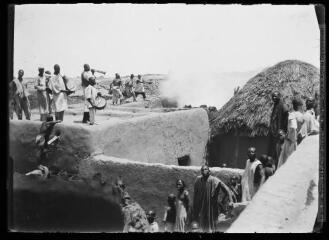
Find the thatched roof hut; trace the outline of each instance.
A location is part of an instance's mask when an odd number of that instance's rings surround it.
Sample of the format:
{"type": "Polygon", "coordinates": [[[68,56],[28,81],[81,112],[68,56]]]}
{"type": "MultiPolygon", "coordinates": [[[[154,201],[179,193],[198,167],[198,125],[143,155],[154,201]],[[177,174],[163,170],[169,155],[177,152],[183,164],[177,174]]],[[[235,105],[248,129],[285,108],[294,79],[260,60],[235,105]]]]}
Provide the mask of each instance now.
{"type": "MultiPolygon", "coordinates": [[[[276,90],[280,91],[284,102],[291,108],[291,101],[294,96],[298,95],[304,100],[308,97],[314,97],[315,92],[319,92],[319,70],[311,64],[296,60],[286,60],[266,69],[249,80],[238,93],[237,93],[214,115],[210,121],[211,132],[210,141],[213,148],[217,148],[217,155],[225,156],[225,160],[218,160],[219,157],[210,156],[210,161],[223,162],[230,166],[227,158],[229,154],[223,154],[218,151],[236,151],[234,163],[238,163],[241,159],[241,151],[246,151],[245,147],[249,144],[257,145],[262,144],[262,148],[266,147],[265,141],[269,131],[270,118],[273,106],[271,98],[271,93],[276,90]],[[222,146],[219,148],[219,142],[214,139],[219,136],[222,136],[220,141],[222,146]],[[245,144],[241,145],[241,140],[243,136],[245,144]],[[257,143],[257,138],[260,139],[261,143],[257,143]],[[244,148],[240,150],[236,148],[244,148]]],[[[266,153],[265,148],[261,153],[266,153]]],[[[237,164],[242,166],[243,164],[237,164]]]]}
{"type": "Polygon", "coordinates": [[[319,91],[319,70],[311,64],[296,60],[288,60],[279,63],[271,67],[266,69],[249,80],[242,89],[221,108],[211,123],[212,135],[223,133],[228,133],[236,130],[241,134],[249,136],[267,136],[269,127],[271,113],[273,105],[271,98],[271,93],[276,90],[280,91],[286,104],[290,107],[292,97],[298,95],[303,99],[313,96],[314,98],[315,91],[319,91]]]}

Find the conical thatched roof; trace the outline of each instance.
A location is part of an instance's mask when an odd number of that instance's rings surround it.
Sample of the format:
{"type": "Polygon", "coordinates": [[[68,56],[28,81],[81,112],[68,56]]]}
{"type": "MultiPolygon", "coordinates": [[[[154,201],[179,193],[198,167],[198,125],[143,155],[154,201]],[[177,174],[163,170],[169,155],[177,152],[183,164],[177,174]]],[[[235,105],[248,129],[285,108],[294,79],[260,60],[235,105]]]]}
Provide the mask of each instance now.
{"type": "Polygon", "coordinates": [[[315,67],[307,63],[296,60],[288,60],[278,63],[272,67],[268,68],[249,80],[239,92],[234,96],[218,111],[217,115],[210,123],[212,136],[225,133],[236,133],[247,136],[267,136],[269,128],[270,118],[273,106],[271,98],[271,93],[276,90],[280,91],[283,97],[283,101],[290,107],[292,98],[298,94],[304,100],[308,97],[314,97],[315,91],[319,92],[319,70],[315,67]]]}

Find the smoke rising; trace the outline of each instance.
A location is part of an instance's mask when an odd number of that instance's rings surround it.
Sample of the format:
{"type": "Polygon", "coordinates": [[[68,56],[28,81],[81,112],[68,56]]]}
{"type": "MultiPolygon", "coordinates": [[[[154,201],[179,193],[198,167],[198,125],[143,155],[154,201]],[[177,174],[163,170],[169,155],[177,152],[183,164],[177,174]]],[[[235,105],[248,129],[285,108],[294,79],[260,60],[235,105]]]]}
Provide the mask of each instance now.
{"type": "Polygon", "coordinates": [[[161,84],[161,95],[171,98],[175,98],[178,102],[179,107],[183,107],[185,105],[190,105],[193,107],[198,107],[201,105],[214,106],[218,108],[222,107],[234,94],[234,88],[240,86],[240,88],[252,77],[258,73],[258,71],[240,72],[219,72],[203,69],[186,69],[183,68],[170,71],[168,75],[168,79],[161,84]]]}

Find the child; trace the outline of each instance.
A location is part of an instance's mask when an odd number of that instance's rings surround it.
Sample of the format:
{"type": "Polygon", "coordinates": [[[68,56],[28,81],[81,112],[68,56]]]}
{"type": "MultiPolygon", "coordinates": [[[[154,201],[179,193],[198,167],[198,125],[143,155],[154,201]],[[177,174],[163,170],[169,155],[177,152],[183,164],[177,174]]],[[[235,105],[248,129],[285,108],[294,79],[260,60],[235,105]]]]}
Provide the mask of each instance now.
{"type": "Polygon", "coordinates": [[[94,86],[96,83],[94,75],[89,78],[89,85],[86,87],[85,92],[85,96],[87,100],[87,106],[89,110],[90,120],[90,125],[92,125],[96,124],[95,121],[96,108],[95,105],[96,98],[98,94],[98,92],[96,88],[94,86]]]}
{"type": "Polygon", "coordinates": [[[200,232],[199,225],[196,221],[193,221],[191,224],[191,232],[200,232]]]}
{"type": "Polygon", "coordinates": [[[230,182],[229,187],[232,192],[233,202],[241,202],[242,193],[241,184],[239,182],[239,177],[235,175],[234,175],[230,178],[230,182]]]}
{"type": "Polygon", "coordinates": [[[164,232],[172,232],[174,231],[176,215],[176,205],[175,207],[176,196],[173,194],[169,194],[167,201],[168,202],[168,206],[166,206],[165,212],[163,220],[165,226],[164,230],[166,231],[164,232]]]}
{"type": "Polygon", "coordinates": [[[274,170],[272,160],[273,159],[265,154],[264,154],[260,157],[260,161],[262,162],[265,178],[265,181],[271,176],[274,174],[274,170]]]}
{"type": "Polygon", "coordinates": [[[159,230],[158,223],[155,221],[156,215],[154,211],[150,210],[147,214],[147,218],[149,223],[149,227],[148,232],[152,233],[160,231],[159,230]]]}

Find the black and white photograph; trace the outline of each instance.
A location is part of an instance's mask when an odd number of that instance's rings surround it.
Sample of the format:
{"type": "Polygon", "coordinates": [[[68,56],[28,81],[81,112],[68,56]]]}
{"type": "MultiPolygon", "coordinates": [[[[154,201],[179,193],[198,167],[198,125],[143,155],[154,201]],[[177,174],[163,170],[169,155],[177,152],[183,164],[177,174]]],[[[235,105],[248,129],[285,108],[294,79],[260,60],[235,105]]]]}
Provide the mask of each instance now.
{"type": "Polygon", "coordinates": [[[325,221],[324,176],[323,154],[325,113],[324,109],[325,81],[323,45],[324,7],[312,4],[299,5],[243,4],[172,4],[93,3],[59,4],[23,4],[11,6],[12,53],[8,80],[8,175],[9,179],[8,218],[8,231],[22,233],[198,233],[309,233],[320,232],[325,221]]]}

